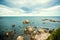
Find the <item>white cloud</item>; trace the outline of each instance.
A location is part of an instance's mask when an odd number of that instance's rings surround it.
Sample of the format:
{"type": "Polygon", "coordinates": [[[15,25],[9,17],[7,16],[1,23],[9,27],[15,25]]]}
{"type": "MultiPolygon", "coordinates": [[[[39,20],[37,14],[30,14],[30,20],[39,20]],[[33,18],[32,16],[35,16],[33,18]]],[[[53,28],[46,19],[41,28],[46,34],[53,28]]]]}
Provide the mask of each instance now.
{"type": "Polygon", "coordinates": [[[54,6],[49,8],[41,9],[34,11],[31,12],[33,13],[26,13],[22,10],[17,8],[10,8],[6,6],[2,5],[0,5],[0,15],[3,16],[7,16],[5,15],[10,16],[60,16],[60,6],[54,6]]]}
{"type": "Polygon", "coordinates": [[[24,11],[20,9],[14,8],[10,8],[6,6],[2,5],[0,5],[0,15],[20,15],[24,13],[24,11]]]}
{"type": "MultiPolygon", "coordinates": [[[[48,5],[45,5],[45,4],[48,4],[49,3],[53,4],[54,0],[4,0],[8,6],[9,5],[9,6],[14,6],[11,8],[11,7],[8,7],[4,5],[0,5],[0,14],[1,16],[60,16],[60,5],[58,6],[49,7],[49,8],[43,8],[44,7],[44,4],[45,6],[48,6],[48,5]],[[26,13],[25,11],[21,9],[22,7],[26,7],[33,10],[31,10],[32,12],[31,13],[26,13]],[[41,5],[39,6],[39,5],[41,5]],[[37,5],[37,6],[36,5],[37,5]],[[43,6],[42,6],[43,5],[43,6]]],[[[29,11],[30,11],[30,10],[29,11]]]]}
{"type": "Polygon", "coordinates": [[[52,4],[53,2],[53,0],[5,0],[6,4],[9,5],[10,3],[10,6],[19,7],[17,8],[24,6],[32,7],[33,6],[40,5],[44,5],[51,2],[52,4]]]}
{"type": "Polygon", "coordinates": [[[26,15],[31,16],[60,16],[60,6],[53,6],[53,7],[41,9],[34,11],[32,12],[34,13],[27,14],[24,16],[28,16],[26,15]]]}
{"type": "Polygon", "coordinates": [[[48,16],[60,16],[60,6],[53,6],[53,7],[41,9],[37,11],[34,11],[38,14],[35,15],[39,14],[37,15],[48,16]]]}
{"type": "Polygon", "coordinates": [[[45,9],[41,9],[45,11],[46,10],[47,11],[51,11],[60,10],[60,5],[56,6],[55,6],[45,9]]]}

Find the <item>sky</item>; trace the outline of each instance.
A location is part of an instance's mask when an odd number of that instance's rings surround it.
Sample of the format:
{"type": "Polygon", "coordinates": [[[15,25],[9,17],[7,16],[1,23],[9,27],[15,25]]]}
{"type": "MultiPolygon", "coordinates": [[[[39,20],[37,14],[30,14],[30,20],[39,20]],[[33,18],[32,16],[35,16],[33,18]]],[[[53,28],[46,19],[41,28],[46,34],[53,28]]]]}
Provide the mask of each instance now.
{"type": "Polygon", "coordinates": [[[60,0],[0,0],[0,16],[60,16],[60,0]]]}

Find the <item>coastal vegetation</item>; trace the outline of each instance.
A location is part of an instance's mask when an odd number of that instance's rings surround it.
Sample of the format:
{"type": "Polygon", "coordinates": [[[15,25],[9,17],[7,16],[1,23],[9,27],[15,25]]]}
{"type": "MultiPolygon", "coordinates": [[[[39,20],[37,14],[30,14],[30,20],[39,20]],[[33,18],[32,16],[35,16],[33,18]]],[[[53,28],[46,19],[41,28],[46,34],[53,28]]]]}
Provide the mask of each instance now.
{"type": "Polygon", "coordinates": [[[60,40],[60,28],[57,29],[53,31],[55,32],[51,32],[53,33],[46,39],[49,40],[60,40]]]}

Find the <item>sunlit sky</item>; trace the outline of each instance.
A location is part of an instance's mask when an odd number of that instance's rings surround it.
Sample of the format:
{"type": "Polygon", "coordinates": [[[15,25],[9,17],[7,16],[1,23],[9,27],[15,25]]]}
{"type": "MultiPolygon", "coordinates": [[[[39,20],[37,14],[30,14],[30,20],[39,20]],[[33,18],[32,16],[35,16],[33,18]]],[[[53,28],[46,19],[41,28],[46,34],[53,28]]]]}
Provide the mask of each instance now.
{"type": "Polygon", "coordinates": [[[60,0],[0,0],[0,16],[60,16],[60,0]]]}

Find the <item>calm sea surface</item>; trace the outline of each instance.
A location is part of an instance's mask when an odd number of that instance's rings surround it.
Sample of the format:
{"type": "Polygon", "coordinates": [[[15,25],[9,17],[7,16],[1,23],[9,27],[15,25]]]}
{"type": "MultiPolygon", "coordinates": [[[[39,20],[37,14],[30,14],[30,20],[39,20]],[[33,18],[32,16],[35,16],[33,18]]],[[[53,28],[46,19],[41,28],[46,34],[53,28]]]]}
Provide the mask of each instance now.
{"type": "Polygon", "coordinates": [[[2,31],[6,31],[10,30],[8,31],[15,29],[18,35],[23,33],[23,31],[27,25],[28,26],[36,27],[47,28],[52,29],[60,27],[60,22],[50,22],[49,20],[51,19],[54,20],[60,20],[60,16],[30,16],[32,17],[28,16],[22,16],[20,17],[0,17],[0,32],[2,31]],[[23,21],[27,19],[30,20],[30,24],[23,24],[23,21]],[[15,28],[12,28],[12,24],[15,24],[16,25],[15,28]],[[46,21],[42,21],[42,19],[50,19],[48,20],[46,21]],[[20,27],[21,27],[21,28],[20,29],[20,27]]]}

